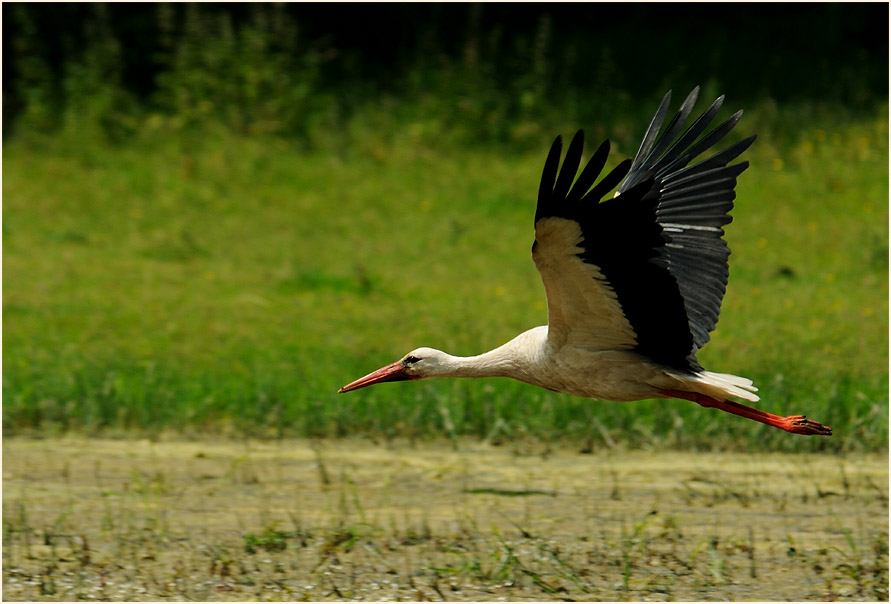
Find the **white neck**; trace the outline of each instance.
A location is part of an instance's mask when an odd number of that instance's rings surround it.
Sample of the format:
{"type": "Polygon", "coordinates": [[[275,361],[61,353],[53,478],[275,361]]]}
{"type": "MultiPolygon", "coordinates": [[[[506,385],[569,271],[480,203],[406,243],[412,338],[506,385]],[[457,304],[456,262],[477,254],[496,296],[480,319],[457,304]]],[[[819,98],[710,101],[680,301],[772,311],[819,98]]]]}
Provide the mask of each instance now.
{"type": "Polygon", "coordinates": [[[511,377],[516,361],[503,352],[501,347],[479,355],[466,357],[455,356],[446,354],[443,364],[437,370],[436,375],[430,377],[453,377],[472,378],[495,377],[511,377]]]}
{"type": "Polygon", "coordinates": [[[543,357],[542,352],[547,339],[547,327],[539,327],[527,331],[501,346],[488,352],[476,356],[462,357],[442,353],[436,368],[424,377],[461,377],[470,378],[493,377],[508,377],[528,382],[529,369],[538,364],[543,357]]]}

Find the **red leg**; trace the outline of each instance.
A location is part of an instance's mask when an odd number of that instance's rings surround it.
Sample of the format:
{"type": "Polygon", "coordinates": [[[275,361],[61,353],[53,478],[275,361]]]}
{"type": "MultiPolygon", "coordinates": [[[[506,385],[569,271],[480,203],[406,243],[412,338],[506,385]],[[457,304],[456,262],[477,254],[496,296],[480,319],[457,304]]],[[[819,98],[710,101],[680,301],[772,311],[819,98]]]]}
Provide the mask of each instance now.
{"type": "Polygon", "coordinates": [[[783,417],[769,413],[728,400],[721,400],[698,393],[674,390],[660,390],[660,394],[667,397],[689,400],[705,407],[715,408],[778,428],[792,433],[808,435],[832,435],[831,428],[820,423],[807,419],[802,415],[783,417]]]}

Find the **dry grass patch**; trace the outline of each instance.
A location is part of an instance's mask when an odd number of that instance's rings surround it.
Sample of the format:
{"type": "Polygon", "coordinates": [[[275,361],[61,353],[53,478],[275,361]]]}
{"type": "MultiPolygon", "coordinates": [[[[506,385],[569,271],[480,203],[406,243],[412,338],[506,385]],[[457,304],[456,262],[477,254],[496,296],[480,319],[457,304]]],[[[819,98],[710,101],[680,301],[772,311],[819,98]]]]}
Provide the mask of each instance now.
{"type": "Polygon", "coordinates": [[[888,458],[813,455],[717,454],[622,452],[582,455],[566,450],[531,450],[519,445],[495,448],[461,440],[456,449],[445,445],[383,447],[356,441],[177,442],[5,439],[3,446],[3,583],[5,600],[389,600],[672,600],[733,599],[761,600],[888,599],[888,458]]]}

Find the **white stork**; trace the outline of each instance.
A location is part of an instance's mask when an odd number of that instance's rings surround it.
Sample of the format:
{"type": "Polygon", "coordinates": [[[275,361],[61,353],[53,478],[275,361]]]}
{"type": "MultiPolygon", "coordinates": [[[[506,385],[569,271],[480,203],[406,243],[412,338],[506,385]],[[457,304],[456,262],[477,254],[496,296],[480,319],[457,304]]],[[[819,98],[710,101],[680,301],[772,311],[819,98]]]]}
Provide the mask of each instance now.
{"type": "Polygon", "coordinates": [[[683,129],[698,95],[698,87],[692,91],[657,141],[657,137],[669,107],[670,91],[663,99],[633,160],[624,160],[595,185],[609,154],[609,140],[601,144],[573,184],[582,157],[583,133],[580,129],[571,142],[558,175],[562,143],[558,135],[546,159],[538,196],[532,256],[547,293],[548,325],[532,328],[492,351],[473,357],[457,357],[429,347],[415,349],[399,360],[340,388],[341,393],[384,382],[440,377],[508,377],[554,391],[598,399],[625,401],[655,398],[679,398],[718,409],[797,434],[831,435],[831,428],[800,415],[782,417],[731,401],[729,397],[758,402],[751,379],[705,371],[695,357],[716,325],[727,283],[729,251],[722,226],[730,222],[737,176],[748,167],[748,161],[727,165],[754,142],[753,135],[696,164],[688,165],[726,135],[742,117],[742,110],[699,139],[724,102],[721,96],[687,129],[683,129]],[[602,200],[617,184],[619,188],[613,198],[602,200]]]}

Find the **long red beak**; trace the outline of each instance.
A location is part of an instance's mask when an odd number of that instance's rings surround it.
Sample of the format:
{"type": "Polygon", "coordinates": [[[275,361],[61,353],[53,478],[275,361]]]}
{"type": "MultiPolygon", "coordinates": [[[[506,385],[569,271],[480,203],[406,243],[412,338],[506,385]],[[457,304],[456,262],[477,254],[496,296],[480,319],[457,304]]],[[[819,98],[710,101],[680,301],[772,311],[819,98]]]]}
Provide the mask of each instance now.
{"type": "Polygon", "coordinates": [[[387,382],[408,380],[412,378],[405,374],[404,367],[400,360],[373,372],[346,385],[338,390],[338,393],[343,393],[373,385],[378,383],[387,382]]]}

